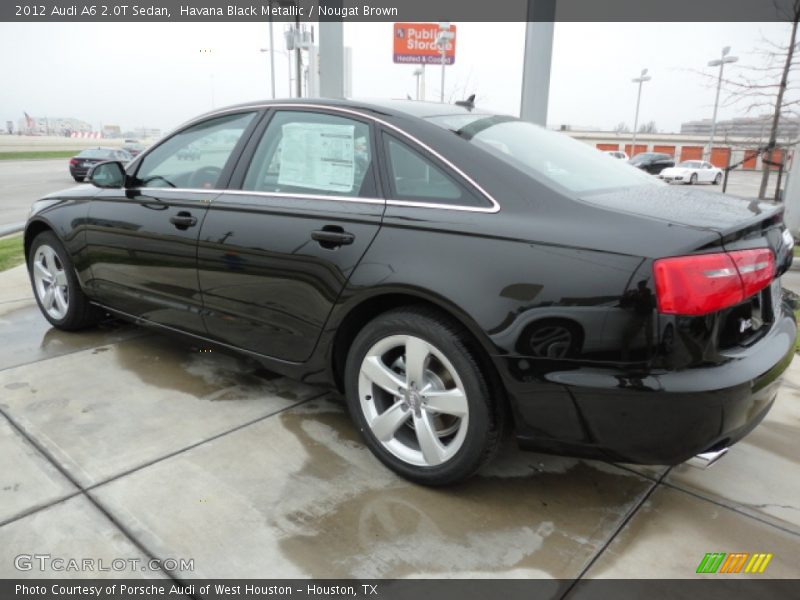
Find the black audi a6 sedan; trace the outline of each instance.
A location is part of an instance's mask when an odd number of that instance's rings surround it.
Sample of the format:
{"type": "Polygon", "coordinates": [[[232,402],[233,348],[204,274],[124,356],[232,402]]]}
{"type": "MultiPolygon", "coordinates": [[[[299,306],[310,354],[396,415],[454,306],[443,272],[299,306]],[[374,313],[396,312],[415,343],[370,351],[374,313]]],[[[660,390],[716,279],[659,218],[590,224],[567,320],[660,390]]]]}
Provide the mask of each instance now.
{"type": "Polygon", "coordinates": [[[432,485],[450,484],[472,474],[491,457],[507,424],[525,449],[635,463],[677,464],[699,453],[719,453],[759,424],[775,399],[781,375],[793,357],[796,324],[778,280],[793,258],[780,206],[695,190],[678,190],[587,145],[523,121],[465,106],[420,103],[289,100],[234,106],[193,119],[126,165],[113,161],[95,166],[88,178],[93,183],[47,196],[35,204],[23,238],[33,287],[44,317],[57,328],[76,331],[107,313],[246,353],[277,373],[340,389],[366,444],[385,465],[411,480],[432,485]],[[179,159],[189,146],[200,153],[195,161],[179,159]]]}
{"type": "Polygon", "coordinates": [[[69,168],[70,174],[76,182],[82,182],[91,168],[98,163],[108,161],[119,161],[123,163],[130,161],[133,157],[127,150],[121,149],[102,147],[84,149],[69,161],[69,168]]]}

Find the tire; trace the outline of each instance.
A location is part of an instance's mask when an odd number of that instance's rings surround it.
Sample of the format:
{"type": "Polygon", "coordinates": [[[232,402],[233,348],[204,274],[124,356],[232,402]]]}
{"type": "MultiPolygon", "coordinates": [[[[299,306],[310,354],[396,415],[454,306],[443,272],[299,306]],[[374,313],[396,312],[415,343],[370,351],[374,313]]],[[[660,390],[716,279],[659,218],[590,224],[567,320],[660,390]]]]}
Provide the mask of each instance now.
{"type": "Polygon", "coordinates": [[[102,312],[90,303],[80,287],[72,262],[63,245],[53,232],[45,231],[38,234],[33,240],[28,257],[28,268],[35,298],[44,317],[55,327],[62,330],[72,331],[86,328],[96,324],[102,316],[102,312]]]}
{"type": "Polygon", "coordinates": [[[73,176],[73,178],[76,182],[80,182],[79,183],[84,181],[85,177],[79,176],[73,176]]]}
{"type": "Polygon", "coordinates": [[[718,185],[721,183],[722,179],[722,174],[720,173],[718,173],[712,183],[714,184],[712,185],[718,185]]]}
{"type": "Polygon", "coordinates": [[[481,369],[463,328],[435,311],[422,307],[407,307],[393,310],[375,318],[358,333],[349,350],[345,368],[345,389],[348,408],[368,447],[383,464],[404,478],[423,485],[440,486],[456,483],[470,477],[493,456],[502,437],[505,415],[501,403],[493,402],[488,381],[481,369]],[[420,368],[405,370],[408,354],[420,357],[413,361],[420,368]],[[422,383],[413,380],[415,370],[422,383]],[[434,409],[434,404],[453,413],[434,409]]]}
{"type": "Polygon", "coordinates": [[[689,182],[690,185],[694,185],[697,184],[697,174],[695,173],[691,175],[689,182]]]}

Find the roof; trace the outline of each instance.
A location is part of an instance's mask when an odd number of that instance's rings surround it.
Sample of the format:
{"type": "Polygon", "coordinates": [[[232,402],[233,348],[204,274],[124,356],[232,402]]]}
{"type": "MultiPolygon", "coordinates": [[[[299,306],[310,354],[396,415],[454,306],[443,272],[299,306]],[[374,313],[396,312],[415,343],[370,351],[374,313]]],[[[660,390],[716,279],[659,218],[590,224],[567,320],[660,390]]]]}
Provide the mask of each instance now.
{"type": "Polygon", "coordinates": [[[254,108],[268,106],[272,104],[299,104],[311,106],[325,105],[330,106],[336,106],[362,110],[395,116],[411,116],[421,118],[447,115],[470,114],[496,114],[491,111],[487,111],[476,108],[471,109],[454,104],[394,99],[368,99],[364,100],[348,99],[317,98],[313,99],[303,98],[286,98],[272,100],[256,101],[225,107],[209,112],[202,116],[208,116],[233,109],[253,107],[254,108]]]}

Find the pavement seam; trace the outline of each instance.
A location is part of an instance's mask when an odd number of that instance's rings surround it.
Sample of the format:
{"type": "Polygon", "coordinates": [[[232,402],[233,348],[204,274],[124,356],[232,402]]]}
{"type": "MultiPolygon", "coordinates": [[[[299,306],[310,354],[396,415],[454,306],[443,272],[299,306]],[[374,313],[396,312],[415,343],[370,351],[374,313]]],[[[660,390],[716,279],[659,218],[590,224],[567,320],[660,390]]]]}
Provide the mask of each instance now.
{"type": "MultiPolygon", "coordinates": [[[[69,498],[74,498],[80,495],[85,498],[115,527],[127,538],[129,542],[150,560],[158,560],[157,556],[153,553],[139,540],[107,510],[103,504],[98,501],[84,489],[76,479],[57,461],[54,456],[18,423],[7,414],[1,407],[0,412],[8,421],[11,426],[32,445],[66,478],[80,491],[69,498]]],[[[185,586],[185,582],[170,571],[161,567],[162,572],[178,584],[185,586]]],[[[28,513],[33,514],[39,510],[28,513]]]]}
{"type": "Polygon", "coordinates": [[[735,505],[727,504],[717,499],[712,498],[691,490],[681,487],[677,484],[664,481],[663,484],[664,486],[691,496],[697,499],[713,504],[764,524],[789,534],[800,537],[800,531],[790,529],[774,523],[763,517],[749,513],[735,505]]]}
{"type": "Polygon", "coordinates": [[[53,360],[73,355],[74,354],[103,347],[112,347],[132,340],[144,338],[151,336],[155,336],[156,334],[147,330],[143,330],[131,336],[117,341],[77,349],[52,356],[32,360],[18,364],[5,366],[0,366],[0,374],[17,368],[29,366],[40,363],[44,363],[53,360]]]}
{"type": "MultiPolygon", "coordinates": [[[[149,550],[141,540],[114,516],[112,512],[97,498],[89,492],[95,490],[100,486],[137,471],[232,433],[290,409],[322,397],[330,393],[327,389],[321,393],[272,412],[268,414],[215,435],[127,471],[102,482],[85,488],[58,462],[53,455],[8,414],[0,406],[0,412],[14,429],[25,439],[69,481],[78,491],[67,498],[42,506],[6,521],[0,527],[80,495],[84,497],[145,556],[149,559],[159,561],[161,572],[176,583],[185,588],[189,583],[176,573],[163,567],[157,555],[149,550]]],[[[189,598],[196,599],[196,595],[188,594],[189,598]]]]}
{"type": "Polygon", "coordinates": [[[331,393],[327,390],[316,395],[271,412],[238,425],[234,427],[197,442],[193,443],[174,451],[116,474],[99,482],[90,485],[82,489],[88,492],[127,476],[161,462],[223,437],[260,422],[264,420],[311,401],[319,399],[331,393]]]}
{"type": "Polygon", "coordinates": [[[183,453],[232,433],[293,408],[322,397],[331,392],[325,391],[315,396],[305,399],[229,429],[149,461],[141,464],[96,483],[84,487],[67,472],[46,450],[33,440],[32,435],[28,434],[0,408],[0,412],[19,433],[27,440],[73,485],[77,488],[75,492],[51,502],[30,508],[0,522],[0,528],[21,519],[59,504],[78,495],[87,493],[116,480],[183,453]]]}
{"type": "Polygon", "coordinates": [[[616,538],[618,536],[660,485],[671,469],[665,471],[657,480],[645,477],[644,479],[652,484],[650,487],[635,505],[625,516],[601,547],[573,580],[564,592],[559,598],[559,600],[565,600],[575,587],[580,580],[584,578],[586,574],[598,560],[616,538]]]}

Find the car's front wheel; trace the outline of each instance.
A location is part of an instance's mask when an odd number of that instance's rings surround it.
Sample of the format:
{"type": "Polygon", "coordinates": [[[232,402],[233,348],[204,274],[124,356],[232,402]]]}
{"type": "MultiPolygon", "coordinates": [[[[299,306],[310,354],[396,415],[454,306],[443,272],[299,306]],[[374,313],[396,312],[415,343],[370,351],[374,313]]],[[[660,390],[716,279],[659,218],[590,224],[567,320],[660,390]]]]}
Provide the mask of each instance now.
{"type": "Polygon", "coordinates": [[[694,185],[696,184],[698,179],[697,174],[692,174],[689,181],[690,185],[694,185]]]}
{"type": "Polygon", "coordinates": [[[351,346],[346,364],[345,385],[349,410],[372,452],[387,466],[402,476],[421,484],[432,485],[450,484],[467,478],[492,456],[501,437],[503,413],[492,399],[489,386],[470,347],[466,334],[458,325],[428,309],[398,309],[379,316],[364,327],[351,346]]]}
{"type": "Polygon", "coordinates": [[[65,330],[76,330],[96,324],[102,314],[100,310],[90,304],[82,290],[76,276],[71,259],[59,239],[49,230],[37,235],[32,242],[28,258],[29,274],[36,299],[42,313],[53,326],[65,330]]]}

